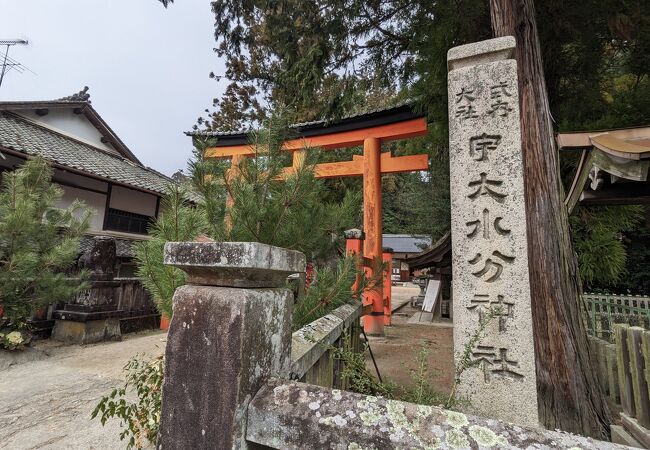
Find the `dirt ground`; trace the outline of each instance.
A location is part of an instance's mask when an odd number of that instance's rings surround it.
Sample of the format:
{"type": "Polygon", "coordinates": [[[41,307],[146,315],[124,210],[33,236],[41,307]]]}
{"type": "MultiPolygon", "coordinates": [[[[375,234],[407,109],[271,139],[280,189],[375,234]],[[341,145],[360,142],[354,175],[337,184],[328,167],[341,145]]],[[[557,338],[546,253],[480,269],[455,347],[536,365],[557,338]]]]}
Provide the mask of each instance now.
{"type": "MultiPolygon", "coordinates": [[[[65,346],[49,340],[36,342],[34,348],[21,355],[17,365],[0,351],[0,449],[14,450],[55,449],[124,449],[126,444],[119,440],[120,427],[117,420],[109,421],[104,428],[97,419],[91,420],[90,415],[100,398],[123,383],[122,368],[132,356],[143,353],[153,357],[164,352],[166,334],[157,331],[142,334],[126,335],[121,342],[110,342],[85,346],[65,346]]],[[[408,368],[415,365],[416,353],[423,345],[430,349],[429,366],[437,371],[431,383],[444,393],[451,387],[452,341],[451,327],[407,324],[407,319],[417,312],[407,304],[394,315],[393,326],[386,328],[386,336],[382,338],[371,338],[371,346],[383,377],[390,379],[400,385],[410,385],[408,368]]],[[[420,289],[412,287],[393,287],[393,305],[399,305],[418,293],[420,289]]]]}
{"type": "Polygon", "coordinates": [[[123,341],[84,346],[62,346],[52,341],[40,341],[36,345],[34,361],[14,365],[5,370],[0,370],[0,449],[22,450],[33,449],[124,449],[126,444],[119,440],[120,427],[117,420],[109,421],[104,428],[99,421],[90,419],[91,412],[101,397],[123,382],[122,368],[133,355],[144,353],[151,356],[161,354],[164,350],[166,334],[159,332],[151,332],[145,334],[127,335],[123,341]]]}
{"type": "MultiPolygon", "coordinates": [[[[442,393],[449,393],[453,380],[453,329],[450,322],[437,323],[413,324],[406,322],[415,314],[419,314],[420,310],[412,307],[407,303],[393,314],[392,325],[385,328],[385,336],[380,338],[370,337],[370,346],[376,360],[382,378],[388,379],[400,386],[409,386],[413,384],[409,374],[409,368],[415,368],[417,354],[423,346],[429,350],[427,361],[431,375],[431,384],[442,393]]],[[[400,303],[419,292],[419,288],[393,286],[393,305],[400,303]]],[[[374,373],[372,362],[368,355],[367,362],[367,367],[374,373]]]]}

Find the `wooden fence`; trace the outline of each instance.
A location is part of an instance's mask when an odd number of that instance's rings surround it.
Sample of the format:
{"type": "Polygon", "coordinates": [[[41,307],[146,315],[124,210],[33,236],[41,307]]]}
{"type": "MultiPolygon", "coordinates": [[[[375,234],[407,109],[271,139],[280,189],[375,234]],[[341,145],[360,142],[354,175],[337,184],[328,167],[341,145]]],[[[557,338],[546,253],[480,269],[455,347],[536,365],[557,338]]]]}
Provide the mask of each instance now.
{"type": "Polygon", "coordinates": [[[610,343],[593,336],[589,336],[592,356],[599,375],[600,387],[611,405],[617,405],[622,411],[620,416],[622,427],[612,427],[612,435],[616,442],[615,436],[626,435],[627,439],[621,439],[630,445],[630,437],[634,438],[641,447],[650,448],[650,401],[649,397],[650,375],[650,331],[637,327],[631,327],[625,324],[615,324],[613,327],[614,343],[610,343]]]}
{"type": "Polygon", "coordinates": [[[638,326],[646,329],[650,328],[650,297],[646,296],[590,294],[583,295],[585,321],[589,334],[613,343],[613,325],[619,323],[623,323],[634,326],[638,326]]]}
{"type": "Polygon", "coordinates": [[[343,361],[333,359],[331,347],[338,347],[347,346],[349,350],[357,352],[361,351],[361,346],[359,318],[362,311],[362,306],[360,302],[341,306],[330,313],[304,326],[292,334],[291,369],[291,379],[329,388],[345,389],[348,381],[342,376],[344,365],[343,361]]]}

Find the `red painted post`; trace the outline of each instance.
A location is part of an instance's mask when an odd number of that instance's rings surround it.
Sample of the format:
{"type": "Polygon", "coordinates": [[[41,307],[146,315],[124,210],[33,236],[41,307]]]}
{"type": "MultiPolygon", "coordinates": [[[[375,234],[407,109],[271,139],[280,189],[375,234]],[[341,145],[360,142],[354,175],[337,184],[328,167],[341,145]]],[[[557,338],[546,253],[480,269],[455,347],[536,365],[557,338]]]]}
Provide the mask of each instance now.
{"type": "Polygon", "coordinates": [[[383,286],[384,302],[384,326],[391,326],[392,322],[392,259],[393,249],[389,248],[383,248],[382,260],[386,266],[383,286]]]}
{"type": "MultiPolygon", "coordinates": [[[[364,230],[366,237],[364,244],[364,257],[373,262],[382,257],[382,196],[381,173],[381,141],[376,138],[366,138],[364,142],[363,153],[364,157],[363,184],[364,218],[364,230]]],[[[372,303],[372,310],[364,319],[364,329],[369,335],[384,336],[384,318],[383,283],[379,283],[376,289],[366,292],[366,303],[372,303]]]]}

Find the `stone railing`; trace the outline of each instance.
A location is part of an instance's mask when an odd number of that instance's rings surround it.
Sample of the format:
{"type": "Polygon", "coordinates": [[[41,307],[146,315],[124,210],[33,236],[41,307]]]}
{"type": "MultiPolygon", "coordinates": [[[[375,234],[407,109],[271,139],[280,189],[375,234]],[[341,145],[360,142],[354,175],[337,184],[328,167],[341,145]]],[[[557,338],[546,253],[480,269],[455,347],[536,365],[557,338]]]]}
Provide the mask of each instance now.
{"type": "MultiPolygon", "coordinates": [[[[188,284],[178,289],[174,297],[174,313],[168,336],[160,430],[157,449],[185,449],[258,448],[257,444],[280,449],[322,448],[345,449],[378,448],[554,448],[611,449],[624,447],[579,436],[540,429],[521,427],[491,419],[483,419],[434,407],[405,403],[292,381],[290,376],[303,378],[323,355],[308,343],[294,354],[303,356],[292,358],[291,312],[294,294],[284,285],[287,275],[305,270],[305,258],[301,253],[257,243],[167,243],[165,250],[165,262],[180,268],[188,274],[188,284]]],[[[315,326],[324,343],[336,338],[336,327],[345,327],[346,319],[335,314],[335,318],[321,320],[321,324],[333,321],[332,326],[315,326]]]]}
{"type": "Polygon", "coordinates": [[[613,344],[592,336],[589,337],[592,356],[599,374],[599,381],[602,391],[607,397],[610,403],[622,410],[620,417],[621,426],[612,425],[612,440],[634,446],[650,448],[650,399],[649,395],[650,381],[650,332],[639,327],[630,327],[624,324],[615,324],[613,328],[614,340],[613,344]]]}
{"type": "Polygon", "coordinates": [[[352,351],[360,351],[361,347],[359,319],[362,309],[361,301],[354,304],[343,305],[325,316],[310,323],[293,333],[292,337],[291,352],[292,363],[290,376],[292,380],[296,380],[324,387],[345,389],[347,387],[345,378],[341,375],[344,369],[344,362],[332,358],[330,347],[346,346],[352,351]]]}

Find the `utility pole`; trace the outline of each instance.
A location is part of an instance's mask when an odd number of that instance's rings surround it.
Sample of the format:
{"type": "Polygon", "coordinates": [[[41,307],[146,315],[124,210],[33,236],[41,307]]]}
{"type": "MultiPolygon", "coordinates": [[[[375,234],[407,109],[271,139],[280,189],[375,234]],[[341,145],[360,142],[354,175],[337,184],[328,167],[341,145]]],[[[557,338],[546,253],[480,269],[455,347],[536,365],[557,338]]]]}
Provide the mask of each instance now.
{"type": "Polygon", "coordinates": [[[27,45],[29,41],[20,39],[0,39],[0,46],[5,46],[5,49],[0,71],[0,87],[1,87],[4,77],[7,72],[13,68],[22,73],[24,69],[28,69],[19,62],[9,57],[9,51],[11,46],[18,45],[27,45]]]}

